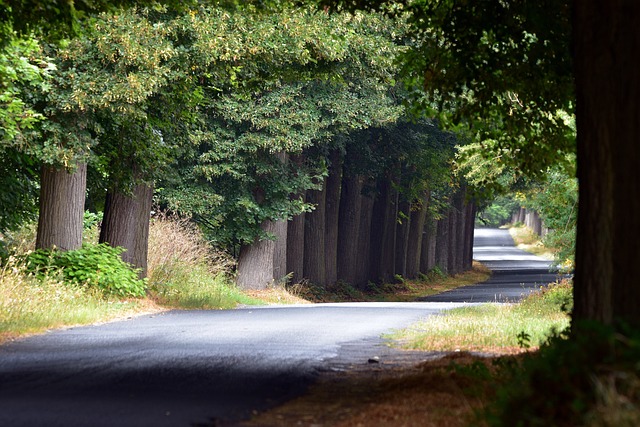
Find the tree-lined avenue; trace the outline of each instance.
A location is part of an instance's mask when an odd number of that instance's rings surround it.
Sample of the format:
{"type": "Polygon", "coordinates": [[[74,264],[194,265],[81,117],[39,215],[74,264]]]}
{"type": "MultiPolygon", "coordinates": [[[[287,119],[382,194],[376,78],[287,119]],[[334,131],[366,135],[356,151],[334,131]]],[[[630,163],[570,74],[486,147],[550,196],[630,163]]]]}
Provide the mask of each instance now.
{"type": "MultiPolygon", "coordinates": [[[[147,426],[214,425],[214,420],[234,422],[249,416],[253,410],[264,409],[303,393],[320,370],[343,368],[351,364],[367,364],[370,358],[378,356],[383,359],[394,352],[384,345],[381,335],[462,303],[417,302],[413,303],[362,303],[305,305],[249,308],[220,311],[173,311],[106,324],[60,330],[6,344],[0,348],[0,425],[23,426],[147,426]]],[[[502,231],[487,233],[479,231],[477,256],[490,262],[511,263],[537,261],[506,245],[514,243],[505,238],[502,231]]],[[[494,282],[490,291],[503,296],[518,296],[525,288],[508,283],[500,290],[494,282]]],[[[494,300],[493,296],[482,299],[486,283],[465,289],[466,298],[471,301],[494,300]]]]}

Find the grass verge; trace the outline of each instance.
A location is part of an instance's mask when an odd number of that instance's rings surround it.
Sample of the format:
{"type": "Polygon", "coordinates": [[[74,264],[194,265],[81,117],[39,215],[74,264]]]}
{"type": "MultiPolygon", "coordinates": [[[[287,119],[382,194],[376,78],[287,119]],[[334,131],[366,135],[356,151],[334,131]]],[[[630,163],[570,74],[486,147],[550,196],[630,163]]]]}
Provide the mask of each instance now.
{"type": "Polygon", "coordinates": [[[407,329],[395,333],[389,337],[399,342],[403,348],[414,350],[437,351],[456,351],[463,350],[497,353],[513,353],[523,349],[536,348],[544,342],[551,330],[564,330],[569,325],[569,317],[566,313],[571,303],[571,284],[566,281],[548,286],[530,295],[518,304],[486,304],[464,307],[447,311],[446,314],[430,318],[407,329]]]}
{"type": "Polygon", "coordinates": [[[27,335],[58,327],[93,323],[160,310],[153,301],[142,299],[122,299],[105,297],[100,291],[81,286],[69,284],[54,276],[39,278],[32,274],[26,274],[15,259],[10,259],[0,271],[0,342],[20,336],[27,335]]]}
{"type": "Polygon", "coordinates": [[[539,236],[532,231],[529,227],[523,226],[509,226],[509,232],[517,247],[525,251],[549,260],[554,260],[554,252],[548,248],[544,246],[539,236]]]}

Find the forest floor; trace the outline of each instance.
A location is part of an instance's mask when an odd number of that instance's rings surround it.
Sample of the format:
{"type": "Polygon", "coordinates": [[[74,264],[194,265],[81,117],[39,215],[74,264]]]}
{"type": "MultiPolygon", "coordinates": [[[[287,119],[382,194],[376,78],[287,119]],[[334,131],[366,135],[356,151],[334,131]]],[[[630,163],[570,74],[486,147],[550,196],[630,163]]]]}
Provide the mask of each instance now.
{"type": "MultiPolygon", "coordinates": [[[[343,372],[323,372],[307,394],[266,412],[257,414],[250,420],[240,425],[244,427],[261,427],[272,426],[339,427],[393,426],[447,427],[480,426],[486,425],[480,414],[493,397],[499,380],[492,373],[496,371],[497,360],[505,357],[512,358],[518,356],[501,354],[474,354],[462,351],[447,353],[421,363],[413,362],[365,365],[343,372]]],[[[514,349],[514,353],[522,351],[514,349]]]]}

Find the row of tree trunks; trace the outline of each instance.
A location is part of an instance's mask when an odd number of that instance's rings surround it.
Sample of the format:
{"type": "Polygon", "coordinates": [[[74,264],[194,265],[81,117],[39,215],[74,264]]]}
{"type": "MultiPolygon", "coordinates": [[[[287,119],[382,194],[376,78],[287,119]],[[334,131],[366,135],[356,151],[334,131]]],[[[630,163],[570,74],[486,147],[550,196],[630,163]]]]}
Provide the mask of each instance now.
{"type": "Polygon", "coordinates": [[[330,152],[328,174],[319,184],[320,189],[307,191],[302,197],[315,209],[290,219],[286,225],[282,222],[266,221],[262,226],[265,233],[275,236],[276,240],[259,240],[242,248],[238,259],[237,282],[242,289],[259,289],[287,278],[294,283],[305,281],[324,287],[330,287],[339,282],[345,282],[364,289],[370,282],[383,283],[393,282],[397,277],[414,278],[437,267],[445,273],[455,274],[471,267],[474,209],[468,201],[464,187],[451,197],[449,208],[437,222],[430,214],[430,194],[426,192],[414,200],[407,200],[398,190],[398,177],[390,173],[375,180],[366,178],[351,169],[339,151],[330,152]]]}
{"type": "Polygon", "coordinates": [[[286,269],[294,283],[305,280],[320,286],[329,287],[340,281],[364,288],[370,282],[392,282],[398,274],[406,278],[416,278],[421,273],[426,273],[436,267],[445,273],[456,274],[472,267],[473,225],[476,211],[473,203],[467,200],[464,187],[452,197],[450,209],[438,220],[430,217],[429,203],[430,194],[426,193],[419,199],[411,201],[405,200],[397,191],[394,177],[390,176],[371,182],[360,175],[349,173],[339,160],[332,159],[332,164],[322,190],[313,190],[306,193],[306,201],[315,205],[315,210],[298,216],[289,221],[288,228],[286,269]]]}

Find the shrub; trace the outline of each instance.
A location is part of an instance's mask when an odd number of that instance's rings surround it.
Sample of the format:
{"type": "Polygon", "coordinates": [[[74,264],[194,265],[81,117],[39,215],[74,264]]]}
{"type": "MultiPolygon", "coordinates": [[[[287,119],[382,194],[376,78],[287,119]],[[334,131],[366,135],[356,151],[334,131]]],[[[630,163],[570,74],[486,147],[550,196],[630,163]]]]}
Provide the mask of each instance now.
{"type": "Polygon", "coordinates": [[[86,244],[80,249],[63,252],[55,250],[38,250],[27,255],[26,262],[28,271],[43,275],[51,275],[60,274],[64,281],[96,288],[100,290],[106,295],[126,297],[144,295],[146,285],[146,281],[138,279],[138,271],[122,260],[120,255],[125,249],[111,247],[106,244],[86,244]]]}

